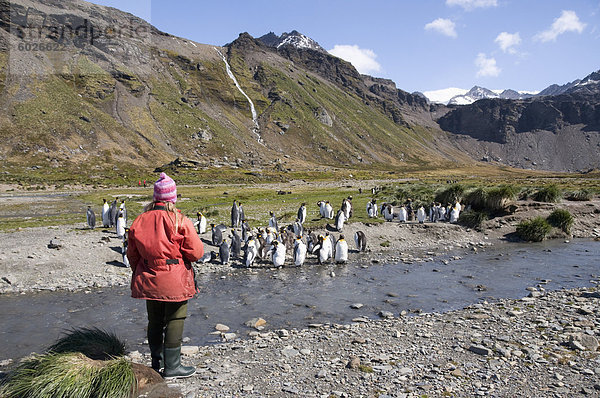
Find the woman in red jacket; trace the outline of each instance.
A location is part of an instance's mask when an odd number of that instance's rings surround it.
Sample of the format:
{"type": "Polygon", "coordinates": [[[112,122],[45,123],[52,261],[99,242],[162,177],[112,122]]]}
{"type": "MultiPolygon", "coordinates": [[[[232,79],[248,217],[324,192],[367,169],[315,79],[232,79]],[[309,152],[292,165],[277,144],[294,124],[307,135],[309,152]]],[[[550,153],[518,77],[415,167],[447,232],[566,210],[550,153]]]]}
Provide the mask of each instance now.
{"type": "Polygon", "coordinates": [[[147,335],[152,359],[152,368],[159,371],[164,360],[163,377],[187,377],[195,374],[195,368],[181,365],[180,355],[184,321],[187,314],[187,301],[195,295],[194,271],[191,264],[203,256],[204,250],[201,242],[190,219],[182,215],[175,207],[177,194],[175,181],[162,172],[155,184],[153,200],[134,221],[129,231],[129,242],[127,254],[133,273],[131,283],[132,297],[146,300],[148,319],[147,335]]]}

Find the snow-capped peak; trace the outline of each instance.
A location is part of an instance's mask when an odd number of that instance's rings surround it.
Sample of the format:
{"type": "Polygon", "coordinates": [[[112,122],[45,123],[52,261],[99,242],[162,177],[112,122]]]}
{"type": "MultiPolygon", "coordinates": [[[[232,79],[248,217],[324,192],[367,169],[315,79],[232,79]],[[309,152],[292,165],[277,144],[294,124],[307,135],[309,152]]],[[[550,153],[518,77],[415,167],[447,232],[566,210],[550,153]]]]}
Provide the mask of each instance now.
{"type": "Polygon", "coordinates": [[[302,49],[310,49],[323,52],[326,52],[316,41],[301,33],[295,30],[289,33],[284,32],[280,37],[271,32],[257,39],[271,47],[280,48],[284,46],[291,46],[302,49]]]}

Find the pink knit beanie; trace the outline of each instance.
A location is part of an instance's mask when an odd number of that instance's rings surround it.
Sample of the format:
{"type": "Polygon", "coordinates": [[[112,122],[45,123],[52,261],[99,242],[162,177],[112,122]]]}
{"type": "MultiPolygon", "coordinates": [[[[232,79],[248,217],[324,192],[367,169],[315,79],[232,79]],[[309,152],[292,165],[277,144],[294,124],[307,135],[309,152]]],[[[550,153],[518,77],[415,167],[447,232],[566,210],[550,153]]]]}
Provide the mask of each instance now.
{"type": "Polygon", "coordinates": [[[154,190],[153,201],[159,201],[176,203],[177,199],[177,192],[176,185],[173,179],[163,172],[160,175],[158,180],[154,184],[154,190]]]}

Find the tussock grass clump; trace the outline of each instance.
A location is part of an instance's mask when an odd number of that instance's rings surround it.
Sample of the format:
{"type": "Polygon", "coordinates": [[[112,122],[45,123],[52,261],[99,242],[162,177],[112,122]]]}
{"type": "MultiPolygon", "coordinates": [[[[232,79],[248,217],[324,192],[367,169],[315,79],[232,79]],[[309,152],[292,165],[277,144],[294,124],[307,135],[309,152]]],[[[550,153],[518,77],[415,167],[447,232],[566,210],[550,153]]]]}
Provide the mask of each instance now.
{"type": "Polygon", "coordinates": [[[536,201],[542,202],[555,203],[559,201],[562,197],[562,193],[560,189],[555,185],[550,185],[540,189],[533,195],[533,199],[536,201]]]}
{"type": "Polygon", "coordinates": [[[572,201],[589,201],[593,198],[593,193],[585,189],[580,189],[582,190],[574,191],[570,192],[565,196],[567,200],[572,201]]]}
{"type": "Polygon", "coordinates": [[[70,398],[107,397],[124,398],[131,397],[136,388],[136,379],[131,364],[122,358],[108,361],[101,361],[93,360],[80,353],[56,353],[50,352],[27,360],[5,379],[0,387],[0,396],[7,398],[51,398],[55,397],[70,398]]]}
{"type": "Polygon", "coordinates": [[[453,204],[457,201],[461,201],[465,192],[465,187],[460,184],[454,184],[448,188],[438,193],[435,197],[435,201],[443,204],[447,203],[451,203],[453,204]]]}
{"type": "Polygon", "coordinates": [[[471,210],[461,213],[459,218],[458,223],[469,228],[481,228],[484,222],[488,220],[488,216],[486,212],[471,210]]]}
{"type": "Polygon", "coordinates": [[[6,398],[91,398],[104,397],[127,398],[133,396],[137,388],[137,380],[131,363],[121,356],[125,353],[125,346],[115,335],[94,328],[75,330],[55,343],[45,354],[37,355],[23,362],[0,383],[0,396],[6,398]]]}
{"type": "Polygon", "coordinates": [[[95,328],[83,328],[74,330],[65,336],[61,338],[49,348],[49,351],[57,353],[74,352],[79,352],[92,359],[101,360],[122,356],[125,354],[125,344],[114,334],[95,328]]]}
{"type": "Polygon", "coordinates": [[[532,219],[523,221],[518,224],[516,228],[516,232],[518,236],[522,239],[526,241],[540,242],[544,240],[550,231],[551,231],[552,227],[543,217],[537,217],[532,219]]]}
{"type": "Polygon", "coordinates": [[[482,187],[478,187],[467,194],[464,199],[465,203],[470,204],[472,209],[479,211],[486,209],[487,191],[482,187]]]}
{"type": "Polygon", "coordinates": [[[499,211],[504,209],[509,202],[515,200],[520,191],[520,188],[513,185],[507,184],[509,185],[503,185],[489,189],[487,195],[485,202],[486,208],[491,211],[499,211]]]}
{"type": "Polygon", "coordinates": [[[548,216],[547,220],[551,225],[560,229],[567,234],[570,234],[571,228],[574,222],[574,218],[568,210],[562,209],[556,209],[548,216]]]}

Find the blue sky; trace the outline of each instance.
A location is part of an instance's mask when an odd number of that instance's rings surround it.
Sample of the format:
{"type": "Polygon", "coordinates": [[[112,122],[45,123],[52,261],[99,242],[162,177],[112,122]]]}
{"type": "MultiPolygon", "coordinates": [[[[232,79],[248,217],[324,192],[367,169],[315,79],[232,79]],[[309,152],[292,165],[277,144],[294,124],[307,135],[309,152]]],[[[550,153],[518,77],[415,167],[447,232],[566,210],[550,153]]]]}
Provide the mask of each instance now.
{"type": "Polygon", "coordinates": [[[148,0],[98,0],[93,2],[118,8],[144,18],[162,31],[202,43],[221,45],[232,41],[243,31],[257,37],[272,31],[278,34],[296,29],[317,41],[322,47],[351,62],[363,73],[391,79],[402,89],[410,92],[435,90],[453,87],[468,89],[475,85],[496,89],[538,91],[553,83],[564,84],[600,69],[600,0],[353,0],[253,1],[231,0],[213,1],[195,0],[166,1],[148,0]]]}

